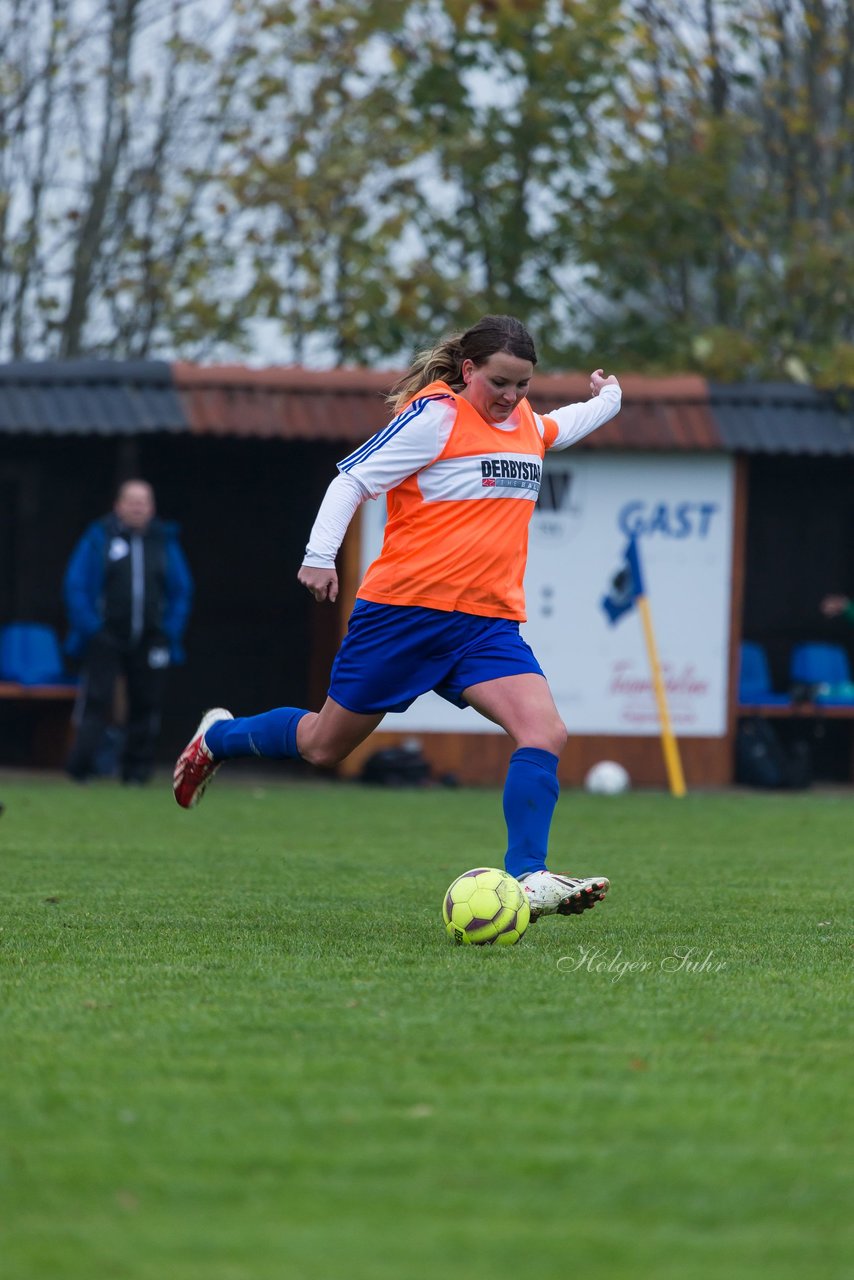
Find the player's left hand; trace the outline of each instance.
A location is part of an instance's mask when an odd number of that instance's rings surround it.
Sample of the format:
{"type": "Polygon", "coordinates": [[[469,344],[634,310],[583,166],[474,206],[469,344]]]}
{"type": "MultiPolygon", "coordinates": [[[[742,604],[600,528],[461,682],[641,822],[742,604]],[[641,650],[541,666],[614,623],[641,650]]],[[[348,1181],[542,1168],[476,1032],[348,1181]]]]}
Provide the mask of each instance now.
{"type": "Polygon", "coordinates": [[[618,378],[614,375],[604,376],[603,369],[598,369],[593,372],[590,377],[590,390],[593,397],[598,395],[603,386],[610,385],[619,385],[618,378]]]}

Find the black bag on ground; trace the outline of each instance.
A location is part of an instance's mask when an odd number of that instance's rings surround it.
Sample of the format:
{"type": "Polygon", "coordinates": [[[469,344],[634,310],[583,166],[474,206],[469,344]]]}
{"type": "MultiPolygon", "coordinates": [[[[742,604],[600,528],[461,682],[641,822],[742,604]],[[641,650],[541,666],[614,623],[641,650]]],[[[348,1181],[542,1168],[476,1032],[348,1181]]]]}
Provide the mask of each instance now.
{"type": "Polygon", "coordinates": [[[418,747],[400,746],[379,750],[369,757],[364,765],[360,776],[362,782],[390,786],[416,786],[426,784],[430,779],[430,766],[418,747]]]}
{"type": "Polygon", "coordinates": [[[789,750],[783,744],[772,723],[762,717],[743,718],[738,725],[735,748],[735,770],[736,782],[749,786],[773,789],[804,789],[811,784],[811,760],[809,744],[803,741],[795,742],[789,750]]]}

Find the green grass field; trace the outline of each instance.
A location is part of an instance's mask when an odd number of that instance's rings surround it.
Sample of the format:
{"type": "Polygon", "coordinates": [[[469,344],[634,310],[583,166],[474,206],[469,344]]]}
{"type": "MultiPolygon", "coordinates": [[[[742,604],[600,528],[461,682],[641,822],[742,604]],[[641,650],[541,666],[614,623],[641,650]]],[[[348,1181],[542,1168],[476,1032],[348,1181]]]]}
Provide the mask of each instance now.
{"type": "Polygon", "coordinates": [[[502,826],[498,791],[371,791],[353,785],[219,779],[197,813],[179,812],[164,781],[145,791],[6,778],[0,787],[2,871],[0,1271],[6,1280],[417,1280],[474,1276],[678,1280],[851,1277],[851,899],[854,797],[850,794],[589,797],[565,791],[555,823],[554,868],[612,877],[610,898],[580,919],[540,921],[515,948],[452,948],[438,914],[447,882],[474,864],[500,865],[502,826]]]}

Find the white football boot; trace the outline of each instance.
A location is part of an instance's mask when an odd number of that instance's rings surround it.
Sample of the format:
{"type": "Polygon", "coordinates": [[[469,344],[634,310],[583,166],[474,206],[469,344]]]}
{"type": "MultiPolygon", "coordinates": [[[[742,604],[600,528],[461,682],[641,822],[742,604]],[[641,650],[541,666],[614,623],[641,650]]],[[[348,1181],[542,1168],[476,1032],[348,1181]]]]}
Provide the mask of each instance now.
{"type": "Polygon", "coordinates": [[[192,738],[177,760],[173,775],[173,790],[177,803],[184,808],[196,807],[222,761],[215,761],[205,742],[204,734],[215,722],[233,719],[232,713],[224,708],[213,708],[204,714],[192,738]]]}
{"type": "Polygon", "coordinates": [[[606,877],[573,878],[553,873],[546,870],[541,870],[517,877],[528,897],[532,924],[543,915],[557,914],[564,915],[577,915],[590,908],[603,899],[611,885],[606,877]]]}

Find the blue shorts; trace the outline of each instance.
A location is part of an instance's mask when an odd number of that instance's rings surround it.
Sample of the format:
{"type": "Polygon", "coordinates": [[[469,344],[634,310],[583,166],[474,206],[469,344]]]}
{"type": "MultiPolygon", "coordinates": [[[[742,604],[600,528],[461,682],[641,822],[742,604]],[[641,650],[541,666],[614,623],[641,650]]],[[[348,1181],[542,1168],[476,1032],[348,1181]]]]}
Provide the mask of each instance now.
{"type": "Polygon", "coordinates": [[[459,708],[469,706],[462,696],[464,689],[481,682],[524,672],[544,675],[529,645],[520,637],[518,621],[412,606],[395,606],[357,600],[349,621],[348,631],[333,665],[328,696],[344,708],[358,714],[404,712],[419,695],[432,690],[459,708]]]}

